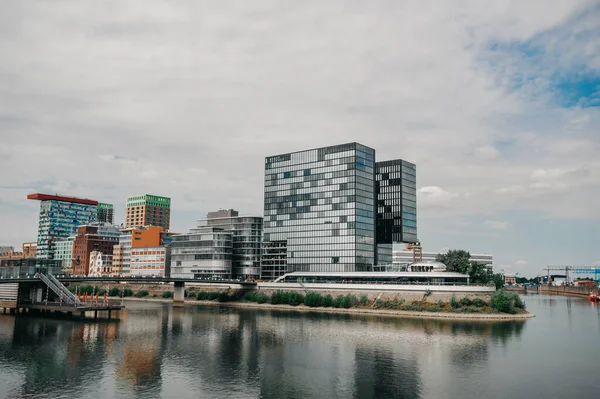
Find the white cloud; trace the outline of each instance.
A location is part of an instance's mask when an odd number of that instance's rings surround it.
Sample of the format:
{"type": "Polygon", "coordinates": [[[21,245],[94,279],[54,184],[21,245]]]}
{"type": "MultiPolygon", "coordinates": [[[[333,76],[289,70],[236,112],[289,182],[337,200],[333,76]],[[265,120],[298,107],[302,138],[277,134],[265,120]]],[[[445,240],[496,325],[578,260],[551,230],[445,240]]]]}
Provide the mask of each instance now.
{"type": "Polygon", "coordinates": [[[498,221],[488,220],[483,223],[489,228],[501,230],[509,228],[512,225],[507,221],[498,221]]]}
{"type": "Polygon", "coordinates": [[[482,160],[491,160],[496,159],[500,157],[500,152],[496,149],[493,147],[489,146],[485,146],[483,147],[479,147],[474,150],[474,154],[476,158],[478,158],[482,160]]]}
{"type": "Polygon", "coordinates": [[[515,265],[521,266],[526,265],[529,263],[525,260],[517,260],[515,263],[515,265]]]}
{"type": "Polygon", "coordinates": [[[451,207],[454,201],[458,198],[458,194],[449,192],[440,187],[436,186],[426,186],[419,189],[417,193],[418,195],[418,206],[425,209],[430,208],[444,208],[451,207]]]}
{"type": "MultiPolygon", "coordinates": [[[[0,51],[11,56],[0,59],[0,73],[10,84],[0,85],[0,168],[3,172],[0,189],[0,226],[29,226],[30,239],[35,236],[35,212],[11,213],[28,201],[13,192],[14,187],[59,191],[113,202],[120,208],[129,194],[154,193],[172,196],[174,229],[184,231],[193,226],[195,217],[221,207],[235,207],[245,214],[262,214],[264,156],[356,140],[377,149],[377,159],[404,158],[417,164],[419,220],[446,218],[456,222],[468,216],[501,215],[512,212],[585,220],[600,220],[600,169],[599,114],[595,108],[559,106],[547,81],[554,67],[568,75],[570,65],[598,68],[595,35],[590,35],[597,13],[585,11],[589,1],[533,0],[522,2],[442,1],[435,10],[419,2],[376,2],[308,1],[285,4],[276,1],[220,2],[207,7],[196,1],[144,1],[144,6],[124,1],[108,6],[101,2],[66,1],[56,4],[35,1],[6,3],[0,14],[0,51]],[[518,45],[530,40],[553,61],[534,66],[521,58],[522,51],[496,51],[491,43],[518,45]],[[518,86],[513,78],[531,75],[533,84],[518,86]],[[583,14],[584,18],[573,23],[574,16],[583,14]]],[[[0,242],[16,239],[13,228],[0,228],[0,242]]],[[[419,237],[451,236],[455,233],[419,231],[419,237]]],[[[490,240],[490,251],[502,252],[500,245],[490,240]]]]}

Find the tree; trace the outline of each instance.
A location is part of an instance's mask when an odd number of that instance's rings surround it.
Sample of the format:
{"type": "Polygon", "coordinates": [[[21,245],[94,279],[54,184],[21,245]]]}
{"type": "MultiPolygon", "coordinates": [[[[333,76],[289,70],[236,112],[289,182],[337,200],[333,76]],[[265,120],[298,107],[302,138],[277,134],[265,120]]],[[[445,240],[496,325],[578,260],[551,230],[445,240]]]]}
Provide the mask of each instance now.
{"type": "Polygon", "coordinates": [[[495,273],[497,274],[493,274],[492,279],[493,283],[494,282],[496,289],[500,289],[504,286],[505,282],[505,279],[503,275],[499,273],[495,273]]]}
{"type": "Polygon", "coordinates": [[[479,262],[471,261],[469,266],[468,273],[470,277],[470,282],[476,284],[485,284],[490,283],[493,279],[493,274],[485,264],[479,262]]]}
{"type": "Polygon", "coordinates": [[[470,265],[470,254],[468,251],[460,250],[451,250],[444,254],[439,254],[436,258],[437,261],[445,264],[447,272],[455,272],[464,274],[468,274],[470,265]]]}
{"type": "Polygon", "coordinates": [[[445,264],[447,272],[455,272],[469,275],[470,283],[477,284],[487,284],[493,282],[495,283],[497,287],[502,287],[504,283],[504,280],[502,276],[499,277],[502,281],[500,285],[496,277],[485,263],[470,261],[470,252],[463,250],[450,250],[445,254],[441,254],[436,257],[436,260],[445,264]]]}

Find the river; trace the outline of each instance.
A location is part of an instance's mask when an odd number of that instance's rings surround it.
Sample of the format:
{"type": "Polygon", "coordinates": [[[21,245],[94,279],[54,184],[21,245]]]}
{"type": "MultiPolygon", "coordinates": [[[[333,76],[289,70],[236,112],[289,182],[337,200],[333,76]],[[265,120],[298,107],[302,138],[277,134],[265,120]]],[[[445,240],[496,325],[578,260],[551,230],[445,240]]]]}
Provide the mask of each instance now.
{"type": "Polygon", "coordinates": [[[118,320],[78,321],[0,315],[0,398],[135,398],[437,398],[481,398],[536,397],[543,398],[598,397],[597,379],[600,366],[600,307],[582,299],[553,296],[527,295],[525,299],[528,309],[538,317],[521,322],[471,322],[401,318],[198,306],[173,308],[170,304],[131,302],[118,320]]]}

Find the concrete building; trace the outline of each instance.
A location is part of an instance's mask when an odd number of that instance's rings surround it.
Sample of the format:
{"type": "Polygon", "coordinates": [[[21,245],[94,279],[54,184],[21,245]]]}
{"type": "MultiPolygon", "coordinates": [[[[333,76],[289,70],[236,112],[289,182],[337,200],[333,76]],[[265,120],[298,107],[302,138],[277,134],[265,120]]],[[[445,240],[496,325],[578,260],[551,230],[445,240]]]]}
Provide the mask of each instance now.
{"type": "Polygon", "coordinates": [[[233,243],[232,241],[233,233],[219,228],[208,226],[203,226],[191,230],[186,234],[176,235],[172,237],[171,251],[171,258],[170,277],[197,278],[230,278],[232,273],[233,243]]]}
{"type": "Polygon", "coordinates": [[[22,244],[21,251],[14,251],[14,246],[8,246],[0,247],[0,259],[17,259],[36,258],[36,243],[27,242],[22,244]]]}
{"type": "Polygon", "coordinates": [[[263,250],[261,265],[262,280],[272,280],[287,272],[297,271],[308,272],[347,272],[372,271],[377,263],[392,263],[392,243],[416,239],[416,165],[400,160],[375,163],[375,150],[357,143],[339,145],[267,157],[265,161],[265,188],[263,250]]]}
{"type": "Polygon", "coordinates": [[[131,259],[132,249],[138,248],[168,246],[174,233],[164,231],[162,227],[156,226],[145,226],[145,227],[121,229],[118,240],[118,244],[113,247],[113,266],[112,271],[113,275],[121,275],[126,276],[130,275],[131,259]]]}
{"type": "Polygon", "coordinates": [[[37,251],[36,256],[41,259],[54,259],[56,247],[56,242],[64,239],[74,234],[79,226],[97,222],[97,208],[98,202],[94,200],[37,193],[26,196],[28,199],[41,201],[40,208],[38,225],[37,251]]]}
{"type": "Polygon", "coordinates": [[[75,234],[63,240],[56,242],[56,248],[55,255],[54,259],[61,261],[61,267],[63,274],[72,274],[73,252],[73,243],[75,239],[75,234]]]}
{"type": "Polygon", "coordinates": [[[25,258],[31,258],[36,257],[37,247],[37,243],[35,242],[24,242],[22,245],[22,250],[24,259],[25,258]]]}
{"type": "Polygon", "coordinates": [[[6,254],[4,253],[14,252],[14,247],[12,246],[0,246],[0,254],[6,254]]]}
{"type": "Polygon", "coordinates": [[[153,226],[163,227],[164,231],[169,231],[170,227],[170,210],[171,202],[170,198],[147,194],[144,195],[131,197],[127,198],[126,207],[126,227],[153,226]]]}
{"type": "Polygon", "coordinates": [[[113,248],[118,242],[120,232],[116,226],[105,224],[97,224],[85,225],[79,227],[73,241],[72,259],[72,275],[77,276],[86,276],[89,274],[90,254],[94,251],[100,252],[104,254],[113,256],[113,248]]]}
{"type": "MultiPolygon", "coordinates": [[[[393,249],[393,264],[398,270],[394,270],[388,269],[388,271],[396,271],[407,270],[407,266],[413,263],[415,259],[411,246],[403,249],[393,249]]],[[[471,254],[470,260],[486,264],[490,270],[493,268],[493,255],[489,254],[471,254]]],[[[421,256],[417,255],[417,261],[428,263],[436,262],[437,256],[441,254],[437,252],[421,252],[421,256]]]]}
{"type": "Polygon", "coordinates": [[[89,257],[90,261],[89,266],[89,271],[88,276],[95,277],[110,276],[112,267],[112,255],[106,254],[99,251],[92,251],[89,257]]]}
{"type": "Polygon", "coordinates": [[[131,249],[130,264],[130,276],[149,276],[164,277],[166,274],[166,266],[170,261],[170,247],[162,246],[157,246],[153,247],[139,247],[131,249]]]}
{"type": "Polygon", "coordinates": [[[261,248],[263,224],[263,218],[256,216],[239,216],[238,212],[232,209],[209,212],[206,219],[201,219],[197,221],[198,228],[207,227],[215,227],[232,233],[232,277],[243,279],[256,279],[260,278],[261,270],[261,248]]]}
{"type": "Polygon", "coordinates": [[[99,202],[97,206],[97,221],[103,223],[114,224],[114,208],[112,204],[108,204],[99,202]]]}

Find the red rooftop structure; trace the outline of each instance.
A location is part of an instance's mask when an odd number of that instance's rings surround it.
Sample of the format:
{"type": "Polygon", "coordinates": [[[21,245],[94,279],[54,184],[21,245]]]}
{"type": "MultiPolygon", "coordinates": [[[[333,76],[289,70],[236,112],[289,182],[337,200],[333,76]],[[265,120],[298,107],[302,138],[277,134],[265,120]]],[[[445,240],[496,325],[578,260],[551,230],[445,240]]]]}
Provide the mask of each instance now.
{"type": "Polygon", "coordinates": [[[55,195],[38,193],[36,193],[27,195],[27,199],[43,201],[54,200],[65,202],[76,203],[90,205],[98,205],[98,201],[73,197],[55,195]]]}

